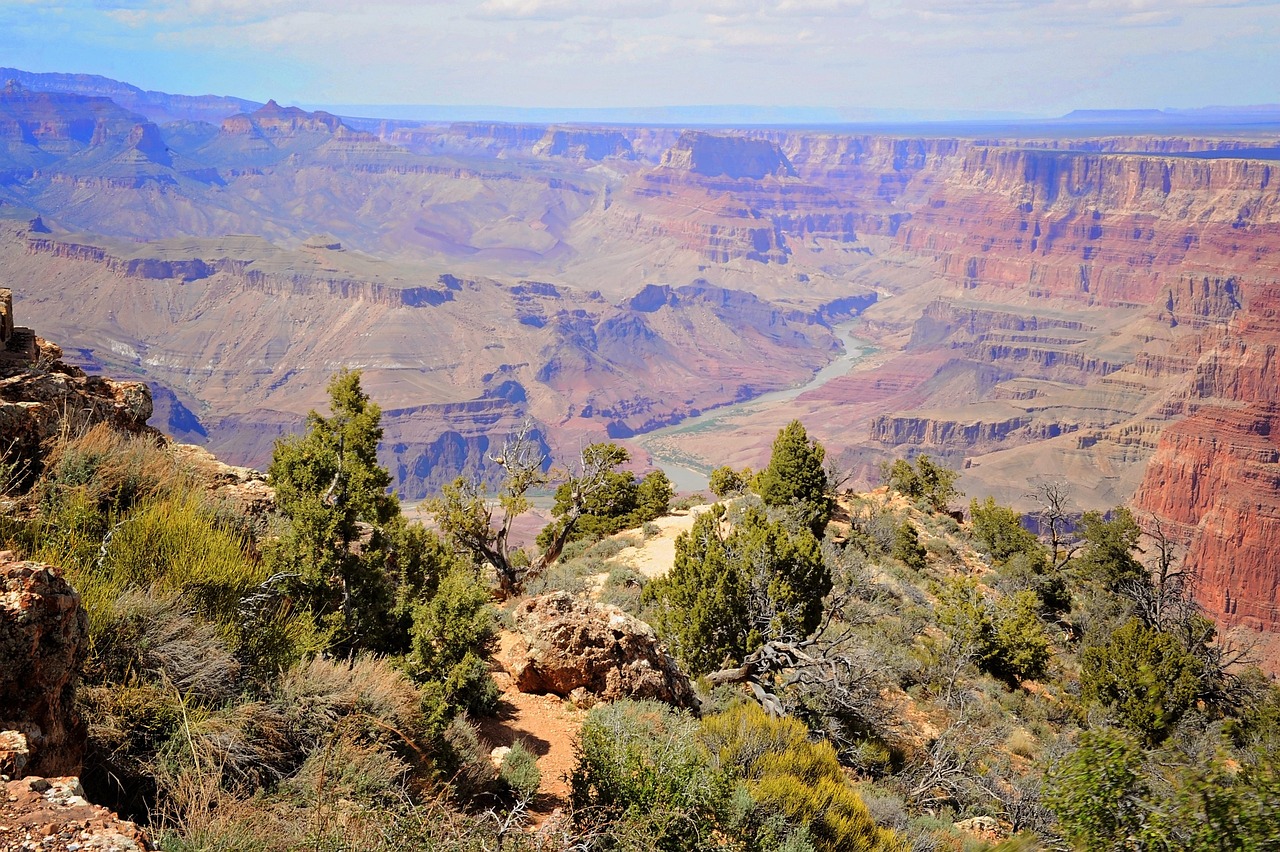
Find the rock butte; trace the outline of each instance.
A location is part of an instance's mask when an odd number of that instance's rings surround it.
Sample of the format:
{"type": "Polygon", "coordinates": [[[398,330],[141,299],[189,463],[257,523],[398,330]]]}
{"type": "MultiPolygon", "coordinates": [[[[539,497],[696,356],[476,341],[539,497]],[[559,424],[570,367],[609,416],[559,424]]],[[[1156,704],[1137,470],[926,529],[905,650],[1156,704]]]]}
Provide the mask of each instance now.
{"type": "Polygon", "coordinates": [[[1280,189],[1260,138],[917,138],[813,131],[685,132],[676,129],[354,121],[272,105],[207,122],[156,122],[101,97],[37,94],[12,85],[0,97],[0,166],[13,178],[0,187],[0,271],[30,323],[63,343],[80,363],[143,375],[154,389],[160,428],[204,443],[234,464],[263,464],[275,435],[295,428],[339,365],[359,366],[386,413],[385,457],[406,495],[419,496],[456,474],[485,473],[485,453],[523,417],[532,417],[551,452],[569,457],[584,441],[628,437],[709,408],[800,383],[837,354],[831,321],[859,316],[858,334],[877,350],[849,375],[719,429],[672,436],[681,452],[713,463],[760,464],[776,429],[795,416],[865,479],[881,459],[909,450],[931,452],[964,469],[963,488],[1023,505],[1036,477],[1070,481],[1080,509],[1131,501],[1186,542],[1209,610],[1249,627],[1280,631],[1276,574],[1266,555],[1277,545],[1276,307],[1280,252],[1280,189]]]}

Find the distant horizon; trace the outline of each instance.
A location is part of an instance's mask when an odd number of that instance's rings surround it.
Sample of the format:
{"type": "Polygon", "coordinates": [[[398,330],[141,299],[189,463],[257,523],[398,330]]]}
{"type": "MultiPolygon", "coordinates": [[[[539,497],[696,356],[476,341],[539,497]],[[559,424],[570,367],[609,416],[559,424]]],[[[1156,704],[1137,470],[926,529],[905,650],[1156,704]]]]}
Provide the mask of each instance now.
{"type": "MultiPolygon", "coordinates": [[[[214,94],[143,88],[132,80],[79,71],[35,71],[24,68],[4,68],[24,76],[85,78],[119,84],[146,94],[198,98],[223,98],[261,105],[269,101],[310,111],[322,110],[351,120],[383,120],[430,123],[489,121],[500,123],[549,123],[662,126],[749,127],[969,126],[982,127],[1074,125],[1088,127],[1137,121],[1143,124],[1188,123],[1193,126],[1221,124],[1246,127],[1250,122],[1231,120],[1258,117],[1257,125],[1271,127],[1280,123],[1280,104],[1209,104],[1193,107],[1078,108],[1062,114],[1045,114],[974,110],[946,110],[916,111],[903,109],[814,107],[755,104],[679,104],[597,107],[516,106],[507,104],[355,103],[289,102],[272,96],[261,102],[233,93],[214,94]],[[1217,117],[1225,121],[1204,121],[1217,117]]],[[[58,89],[48,84],[34,84],[39,88],[58,89]]]]}
{"type": "Polygon", "coordinates": [[[177,93],[219,92],[256,101],[365,106],[442,105],[571,110],[682,108],[742,104],[863,114],[890,111],[905,118],[1055,117],[1077,110],[1153,109],[1182,110],[1204,105],[1245,106],[1280,103],[1280,0],[915,0],[577,0],[374,0],[357,8],[334,0],[200,0],[70,0],[57,4],[0,0],[0,53],[6,65],[65,73],[93,73],[150,90],[177,93]]]}

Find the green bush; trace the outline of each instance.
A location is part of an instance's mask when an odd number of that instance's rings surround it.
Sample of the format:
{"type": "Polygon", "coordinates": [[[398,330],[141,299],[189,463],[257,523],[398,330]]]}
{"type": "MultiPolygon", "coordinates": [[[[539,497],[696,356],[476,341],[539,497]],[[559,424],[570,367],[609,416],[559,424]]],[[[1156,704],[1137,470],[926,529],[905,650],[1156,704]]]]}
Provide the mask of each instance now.
{"type": "Polygon", "coordinates": [[[645,586],[644,599],[657,603],[656,626],[673,647],[673,652],[690,671],[698,674],[716,670],[725,659],[737,662],[769,638],[806,636],[816,628],[821,618],[823,597],[831,590],[830,573],[822,557],[819,543],[806,528],[791,533],[782,522],[770,521],[759,507],[749,507],[727,535],[723,529],[724,508],[720,506],[697,517],[692,530],[677,537],[675,559],[671,572],[645,586]]]}
{"type": "Polygon", "coordinates": [[[1020,514],[1009,508],[997,505],[993,497],[989,497],[981,504],[975,497],[970,504],[970,514],[974,537],[997,564],[1003,564],[1016,554],[1023,554],[1034,560],[1047,564],[1047,556],[1037,537],[1022,525],[1020,514]]]}
{"type": "Polygon", "coordinates": [[[771,832],[781,848],[793,833],[805,839],[817,852],[843,852],[850,850],[901,850],[905,848],[893,832],[877,826],[863,802],[845,776],[831,744],[811,741],[805,724],[793,719],[771,717],[755,702],[743,702],[721,714],[703,719],[700,736],[721,769],[744,781],[752,806],[741,833],[756,838],[771,832]]]}
{"type": "Polygon", "coordinates": [[[985,665],[991,673],[1015,685],[1022,680],[1036,680],[1044,677],[1051,656],[1049,639],[1039,616],[1040,601],[1035,591],[1025,590],[1001,598],[996,602],[992,616],[992,627],[985,665]]]}
{"type": "Polygon", "coordinates": [[[911,462],[903,459],[895,460],[892,464],[884,463],[881,469],[882,478],[891,489],[916,502],[923,502],[935,511],[945,512],[950,501],[962,495],[954,486],[959,474],[955,471],[938,465],[928,456],[922,454],[916,458],[914,468],[911,462]]]}
{"type": "Polygon", "coordinates": [[[1143,625],[1138,619],[1133,618],[1111,634],[1105,643],[1085,648],[1081,655],[1081,689],[1084,697],[1104,705],[1112,710],[1121,724],[1140,735],[1149,743],[1158,743],[1164,739],[1199,694],[1203,664],[1172,635],[1143,625]]]}
{"type": "Polygon", "coordinates": [[[497,776],[506,793],[517,800],[529,800],[537,793],[541,780],[541,773],[537,764],[537,758],[521,741],[516,740],[503,759],[497,776]]]}
{"type": "Polygon", "coordinates": [[[715,497],[721,500],[734,497],[740,496],[746,492],[753,477],[753,473],[749,468],[745,468],[741,471],[734,471],[730,466],[722,466],[713,470],[709,477],[708,488],[715,497]]]}
{"type": "Polygon", "coordinates": [[[922,570],[926,567],[927,551],[920,543],[918,532],[909,521],[904,521],[896,528],[891,555],[902,562],[913,570],[918,571],[922,570]]]}
{"type": "MultiPolygon", "coordinates": [[[[725,789],[710,767],[709,756],[695,736],[699,724],[691,717],[658,702],[623,701],[594,707],[584,721],[579,740],[578,761],[570,780],[575,817],[583,827],[606,828],[612,837],[637,837],[651,849],[672,852],[708,849],[716,826],[715,814],[723,807],[725,789]]],[[[629,848],[642,849],[646,846],[637,843],[629,848]]]]}
{"type": "Polygon", "coordinates": [[[1146,822],[1147,808],[1143,805],[1149,789],[1142,771],[1142,751],[1136,744],[1116,731],[1088,731],[1081,735],[1079,746],[1053,766],[1049,772],[1046,804],[1057,817],[1064,834],[1081,849],[1094,851],[1144,848],[1135,843],[1146,822]]]}
{"type": "Polygon", "coordinates": [[[821,536],[834,509],[834,501],[828,494],[828,477],[824,466],[825,450],[819,442],[810,440],[802,424],[797,419],[784,427],[775,439],[769,464],[757,477],[756,489],[766,506],[787,509],[799,513],[799,520],[808,525],[816,536],[821,536]]]}
{"type": "Polygon", "coordinates": [[[494,635],[494,619],[488,590],[473,568],[454,567],[441,581],[436,594],[414,610],[409,670],[415,680],[424,687],[424,704],[435,724],[442,727],[460,709],[472,712],[486,712],[496,706],[498,693],[484,658],[485,648],[494,635]]]}

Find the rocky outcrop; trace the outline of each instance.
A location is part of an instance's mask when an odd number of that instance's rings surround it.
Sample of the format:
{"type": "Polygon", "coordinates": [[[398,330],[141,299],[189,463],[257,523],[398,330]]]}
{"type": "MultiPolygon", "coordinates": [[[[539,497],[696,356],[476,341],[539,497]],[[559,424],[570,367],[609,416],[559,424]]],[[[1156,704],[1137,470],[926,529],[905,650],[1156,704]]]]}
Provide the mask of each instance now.
{"type": "MultiPolygon", "coordinates": [[[[42,564],[16,560],[10,551],[0,553],[0,661],[0,731],[15,731],[25,739],[25,755],[11,761],[17,774],[56,775],[78,775],[85,754],[87,727],[75,712],[75,692],[81,667],[88,651],[88,621],[77,594],[54,568],[42,564]]],[[[20,744],[12,743],[11,754],[23,751],[20,744]]]]}
{"type": "Polygon", "coordinates": [[[581,128],[548,128],[545,134],[533,148],[532,153],[536,156],[553,156],[595,161],[611,158],[634,159],[635,155],[631,143],[624,134],[616,130],[581,128]]]}
{"type": "MultiPolygon", "coordinates": [[[[140,116],[129,112],[105,97],[90,97],[74,94],[31,91],[10,78],[0,92],[0,138],[56,154],[64,154],[101,144],[113,138],[126,137],[139,122],[140,116]]],[[[7,157],[22,156],[16,151],[9,151],[7,157]]]]}
{"type": "MultiPolygon", "coordinates": [[[[435,307],[452,300],[461,283],[450,275],[440,276],[436,286],[399,286],[384,282],[301,270],[268,272],[253,268],[253,261],[224,257],[204,259],[198,258],[123,257],[112,254],[102,247],[37,236],[27,241],[27,250],[32,253],[101,264],[119,277],[146,281],[173,280],[184,282],[198,281],[223,272],[243,288],[271,295],[295,294],[302,295],[324,294],[332,298],[367,301],[394,307],[435,307]]],[[[306,248],[325,250],[324,246],[307,246],[306,248]]]]}
{"type": "Polygon", "coordinates": [[[134,823],[120,819],[106,808],[88,803],[79,779],[72,777],[28,777],[9,781],[0,788],[0,848],[7,850],[48,850],[52,852],[74,852],[79,849],[97,852],[141,852],[154,848],[140,828],[134,823]]]}
{"type": "Polygon", "coordinates": [[[654,699],[684,707],[694,706],[695,698],[687,676],[681,672],[649,626],[613,606],[598,604],[561,591],[528,599],[515,608],[515,626],[525,644],[513,654],[509,670],[522,692],[551,693],[581,701],[601,700],[610,701],[626,698],[654,699]]]}
{"type": "MultiPolygon", "coordinates": [[[[150,390],[142,382],[118,382],[87,374],[82,370],[62,363],[62,349],[35,336],[29,329],[14,328],[4,351],[0,353],[0,445],[11,463],[17,463],[20,475],[26,480],[36,474],[41,445],[67,428],[85,428],[104,421],[126,433],[160,435],[146,425],[153,411],[150,390]]],[[[8,290],[0,290],[0,303],[8,298],[8,290]]]]}
{"type": "Polygon", "coordinates": [[[269,100],[267,104],[250,113],[244,113],[229,117],[222,122],[222,132],[229,135],[260,135],[264,137],[288,137],[303,133],[357,133],[349,128],[335,115],[322,111],[308,112],[296,107],[282,107],[273,100],[269,100]]]}

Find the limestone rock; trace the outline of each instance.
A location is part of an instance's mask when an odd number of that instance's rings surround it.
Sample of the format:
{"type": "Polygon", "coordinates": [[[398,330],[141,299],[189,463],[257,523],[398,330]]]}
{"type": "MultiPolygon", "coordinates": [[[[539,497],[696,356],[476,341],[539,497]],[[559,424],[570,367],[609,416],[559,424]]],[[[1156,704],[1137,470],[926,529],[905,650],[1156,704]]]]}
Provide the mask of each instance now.
{"type": "Polygon", "coordinates": [[[87,653],[88,623],[78,595],[52,566],[15,560],[11,552],[2,552],[0,558],[0,731],[16,731],[25,737],[28,747],[25,771],[39,775],[75,775],[80,771],[86,740],[86,727],[75,711],[74,695],[81,665],[87,653]]]}
{"type": "Polygon", "coordinates": [[[8,458],[26,464],[22,471],[28,480],[35,475],[42,444],[67,428],[82,429],[106,421],[119,430],[136,434],[149,434],[159,439],[161,434],[146,425],[153,412],[153,403],[149,387],[143,382],[119,382],[86,374],[82,369],[62,363],[62,348],[36,336],[30,329],[14,326],[10,290],[0,288],[0,395],[0,444],[8,458]]]}
{"type": "Polygon", "coordinates": [[[689,680],[665,650],[650,626],[613,606],[602,605],[561,591],[525,600],[515,609],[515,625],[528,647],[515,653],[511,672],[520,691],[583,696],[609,701],[627,698],[657,699],[678,706],[693,706],[695,699],[689,680]]]}
{"type": "Polygon", "coordinates": [[[253,468],[228,465],[203,448],[189,444],[173,444],[170,449],[180,466],[193,470],[213,495],[230,501],[239,507],[245,515],[256,518],[265,517],[274,506],[274,488],[268,485],[266,474],[253,468]]]}
{"type": "Polygon", "coordinates": [[[88,803],[78,778],[73,777],[32,777],[7,782],[0,790],[0,849],[95,850],[99,852],[140,852],[154,848],[136,824],[120,819],[108,809],[88,803]]]}

